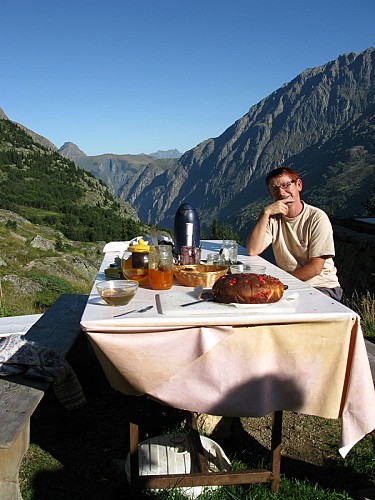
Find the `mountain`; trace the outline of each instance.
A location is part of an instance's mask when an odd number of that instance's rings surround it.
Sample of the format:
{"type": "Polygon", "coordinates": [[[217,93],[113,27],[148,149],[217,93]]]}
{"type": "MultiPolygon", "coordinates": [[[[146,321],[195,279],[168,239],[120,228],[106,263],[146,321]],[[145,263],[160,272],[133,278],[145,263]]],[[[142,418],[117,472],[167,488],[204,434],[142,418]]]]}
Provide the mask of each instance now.
{"type": "Polygon", "coordinates": [[[155,158],[161,158],[159,159],[166,158],[179,158],[183,155],[177,149],[173,149],[171,150],[165,150],[167,151],[159,150],[154,153],[152,153],[149,155],[155,158]]]}
{"type": "MultiPolygon", "coordinates": [[[[265,175],[276,166],[285,165],[294,168],[301,174],[304,183],[303,198],[306,202],[318,205],[333,216],[347,217],[364,213],[363,203],[368,198],[373,187],[375,156],[375,48],[370,48],[361,53],[347,53],[322,66],[306,70],[254,106],[218,137],[205,140],[170,164],[156,165],[150,162],[135,166],[131,157],[128,164],[113,163],[105,166],[106,183],[116,195],[136,208],[142,221],[172,228],[175,211],[182,202],[188,202],[197,208],[203,228],[209,228],[214,217],[221,223],[229,223],[244,237],[263,205],[269,200],[264,181],[265,175]]],[[[90,169],[97,177],[100,172],[90,169]]]]}
{"type": "Polygon", "coordinates": [[[178,159],[174,157],[168,158],[160,158],[145,154],[131,155],[126,154],[120,155],[110,153],[94,156],[89,156],[80,150],[78,146],[70,142],[67,142],[58,150],[61,155],[73,161],[80,168],[90,173],[107,185],[115,196],[124,200],[126,197],[123,193],[126,185],[128,190],[136,195],[140,192],[156,177],[177,164],[178,159]]]}
{"type": "Polygon", "coordinates": [[[79,158],[87,156],[86,155],[82,150],[81,151],[77,145],[71,142],[65,142],[61,148],[58,151],[61,155],[70,160],[74,162],[78,161],[79,158]]]}

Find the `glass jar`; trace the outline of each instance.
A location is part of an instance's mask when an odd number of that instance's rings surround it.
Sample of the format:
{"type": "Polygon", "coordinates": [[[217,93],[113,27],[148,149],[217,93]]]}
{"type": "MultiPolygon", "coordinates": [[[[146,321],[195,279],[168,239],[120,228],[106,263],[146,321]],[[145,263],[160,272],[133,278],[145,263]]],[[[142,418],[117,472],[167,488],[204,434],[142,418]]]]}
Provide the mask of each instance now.
{"type": "Polygon", "coordinates": [[[169,245],[150,246],[149,262],[148,275],[150,288],[154,290],[166,290],[171,288],[173,284],[173,262],[172,247],[169,245]]]}
{"type": "Polygon", "coordinates": [[[238,248],[237,244],[235,240],[223,240],[223,241],[220,253],[225,265],[232,265],[237,264],[238,252],[238,248]]]}
{"type": "Polygon", "coordinates": [[[139,241],[133,245],[129,245],[127,252],[124,253],[122,260],[122,271],[125,278],[138,281],[140,285],[144,285],[148,284],[148,274],[149,256],[150,246],[145,243],[143,239],[139,239],[139,241]]]}

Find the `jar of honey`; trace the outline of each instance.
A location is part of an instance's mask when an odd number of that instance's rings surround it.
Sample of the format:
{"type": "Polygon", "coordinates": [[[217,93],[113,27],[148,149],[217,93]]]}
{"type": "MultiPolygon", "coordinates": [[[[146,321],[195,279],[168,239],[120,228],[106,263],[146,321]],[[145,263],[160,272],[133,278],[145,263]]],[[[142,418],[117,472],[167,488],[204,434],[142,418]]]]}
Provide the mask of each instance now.
{"type": "Polygon", "coordinates": [[[172,247],[169,245],[150,246],[149,263],[149,284],[151,289],[156,290],[166,290],[171,288],[173,284],[173,262],[172,247]]]}
{"type": "Polygon", "coordinates": [[[129,245],[127,252],[124,253],[122,260],[122,271],[125,278],[138,281],[140,285],[148,285],[148,270],[149,256],[150,246],[146,244],[143,239],[139,239],[139,241],[133,245],[129,245]]]}

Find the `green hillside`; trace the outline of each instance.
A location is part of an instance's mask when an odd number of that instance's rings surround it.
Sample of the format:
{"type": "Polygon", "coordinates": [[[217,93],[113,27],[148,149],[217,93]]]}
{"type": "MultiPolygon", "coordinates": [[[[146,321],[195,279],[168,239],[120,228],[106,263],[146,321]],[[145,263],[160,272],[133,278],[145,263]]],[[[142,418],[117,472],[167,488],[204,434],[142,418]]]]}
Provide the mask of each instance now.
{"type": "Polygon", "coordinates": [[[136,213],[127,203],[115,199],[106,186],[90,174],[76,167],[74,163],[33,140],[24,130],[9,120],[0,118],[0,208],[12,211],[21,215],[36,224],[46,225],[62,232],[68,239],[82,241],[96,241],[125,240],[131,238],[135,235],[144,233],[146,226],[140,222],[136,213]]]}

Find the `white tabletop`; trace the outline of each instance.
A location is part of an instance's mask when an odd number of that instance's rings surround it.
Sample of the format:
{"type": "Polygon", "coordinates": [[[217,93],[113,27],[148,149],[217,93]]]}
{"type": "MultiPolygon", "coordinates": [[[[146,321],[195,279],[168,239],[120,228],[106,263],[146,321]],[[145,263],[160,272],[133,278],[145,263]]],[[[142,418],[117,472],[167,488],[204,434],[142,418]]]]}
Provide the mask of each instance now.
{"type": "MultiPolygon", "coordinates": [[[[330,320],[340,320],[355,313],[340,303],[330,298],[260,257],[248,257],[243,247],[239,247],[239,260],[245,264],[266,266],[265,273],[279,278],[288,288],[282,300],[277,303],[257,306],[251,305],[247,308],[240,308],[230,305],[209,302],[181,308],[181,304],[194,301],[197,297],[194,287],[180,286],[176,283],[169,291],[155,291],[145,287],[140,287],[131,302],[127,306],[109,307],[100,297],[96,289],[96,282],[106,279],[103,271],[122,253],[120,243],[116,242],[105,246],[111,249],[116,248],[116,251],[106,252],[96,280],[92,288],[88,302],[82,318],[81,325],[84,331],[109,332],[122,331],[135,328],[149,328],[196,326],[273,324],[297,323],[303,321],[314,322],[330,320]],[[136,311],[147,305],[154,305],[152,309],[144,313],[135,312],[115,319],[114,315],[135,309],[136,311]]],[[[222,241],[206,240],[202,242],[202,260],[210,252],[219,252],[222,241]]]]}

